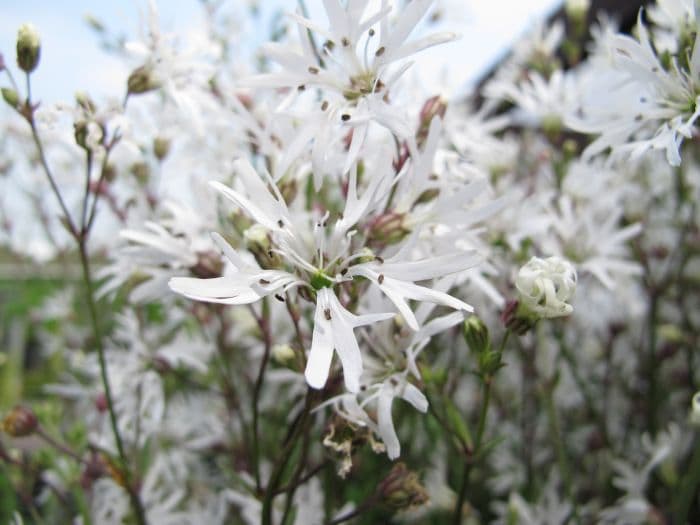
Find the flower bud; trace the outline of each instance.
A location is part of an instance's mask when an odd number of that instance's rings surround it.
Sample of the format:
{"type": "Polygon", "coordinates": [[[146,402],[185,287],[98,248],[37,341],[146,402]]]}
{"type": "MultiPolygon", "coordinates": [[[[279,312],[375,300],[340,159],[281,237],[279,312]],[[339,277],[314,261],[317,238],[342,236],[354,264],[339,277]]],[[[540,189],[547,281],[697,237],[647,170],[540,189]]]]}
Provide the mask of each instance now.
{"type": "Polygon", "coordinates": [[[94,114],[96,111],[96,107],[94,103],[88,94],[81,91],[75,92],[75,100],[79,107],[89,114],[94,114]]]}
{"type": "Polygon", "coordinates": [[[471,351],[478,355],[487,351],[490,349],[490,338],[488,328],[479,317],[472,315],[463,322],[463,335],[465,340],[471,351]]]}
{"type": "Polygon", "coordinates": [[[279,364],[285,366],[289,364],[293,363],[296,356],[294,351],[292,347],[288,344],[275,344],[272,348],[272,355],[274,360],[279,364]]]}
{"type": "Polygon", "coordinates": [[[396,244],[402,240],[410,233],[410,229],[406,226],[405,221],[406,215],[403,213],[387,212],[378,216],[370,223],[369,242],[373,244],[388,245],[396,244]]]}
{"type": "Polygon", "coordinates": [[[591,4],[590,0],[565,0],[565,10],[568,17],[574,21],[584,20],[587,14],[591,4]]]}
{"type": "Polygon", "coordinates": [[[515,300],[511,300],[506,303],[505,309],[501,312],[500,318],[506,328],[514,333],[518,335],[523,335],[529,331],[534,326],[538,319],[539,318],[534,316],[526,309],[521,307],[519,301],[515,300]]]}
{"type": "Polygon", "coordinates": [[[87,145],[88,125],[87,121],[81,120],[74,123],[74,137],[77,144],[82,148],[87,150],[88,149],[87,145]]]}
{"type": "Polygon", "coordinates": [[[694,394],[691,402],[690,419],[691,424],[696,427],[700,427],[700,391],[694,394]]]}
{"type": "Polygon", "coordinates": [[[426,490],[419,481],[418,475],[414,472],[409,470],[404,463],[396,463],[385,479],[380,482],[378,491],[382,498],[382,502],[392,508],[397,509],[415,508],[428,502],[428,495],[426,490]]]}
{"type": "Polygon", "coordinates": [[[416,136],[416,140],[419,147],[422,146],[427,138],[432,120],[436,117],[444,119],[447,107],[447,101],[440,96],[436,95],[428,99],[424,104],[419,114],[420,124],[416,136]]]}
{"type": "Polygon", "coordinates": [[[210,251],[206,251],[197,253],[197,263],[189,269],[196,277],[207,279],[210,278],[220,277],[223,270],[223,262],[218,252],[210,251]]]}
{"type": "Polygon", "coordinates": [[[2,97],[8,105],[15,109],[19,108],[19,96],[15,90],[8,88],[1,88],[0,90],[2,93],[2,97]]]}
{"type": "Polygon", "coordinates": [[[552,318],[570,315],[573,310],[572,306],[566,302],[571,299],[575,291],[577,279],[577,275],[573,266],[568,261],[555,256],[544,259],[534,257],[520,269],[515,284],[520,296],[520,307],[525,309],[524,313],[529,313],[538,318],[552,318]]]}
{"type": "Polygon", "coordinates": [[[15,406],[3,419],[0,426],[4,432],[13,437],[24,437],[30,435],[36,431],[39,425],[37,417],[31,409],[21,406],[15,406]]]}
{"type": "Polygon", "coordinates": [[[156,137],[153,142],[153,150],[154,154],[159,161],[163,161],[164,158],[168,155],[170,148],[170,140],[166,138],[160,137],[156,137]]]}
{"type": "Polygon", "coordinates": [[[37,30],[32,24],[26,23],[21,25],[18,31],[16,47],[17,55],[17,63],[20,68],[27,73],[31,73],[37,66],[40,58],[41,44],[39,35],[37,30]]]}
{"type": "Polygon", "coordinates": [[[144,65],[134,70],[130,75],[127,82],[128,94],[142,94],[159,88],[161,84],[154,76],[152,68],[148,65],[144,65]]]}
{"type": "Polygon", "coordinates": [[[0,72],[1,72],[6,69],[6,67],[4,57],[2,53],[0,53],[0,72]]]}

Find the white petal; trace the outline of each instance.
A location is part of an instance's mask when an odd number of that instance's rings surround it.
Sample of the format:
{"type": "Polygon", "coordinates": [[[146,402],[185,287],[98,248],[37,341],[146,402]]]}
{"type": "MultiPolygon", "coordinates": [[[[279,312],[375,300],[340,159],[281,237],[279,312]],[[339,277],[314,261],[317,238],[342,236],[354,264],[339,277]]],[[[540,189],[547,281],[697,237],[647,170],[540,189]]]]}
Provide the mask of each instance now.
{"type": "Polygon", "coordinates": [[[427,399],[423,393],[416,387],[413,384],[406,382],[402,392],[401,397],[419,411],[423,413],[427,412],[429,404],[427,399]]]}
{"type": "Polygon", "coordinates": [[[387,454],[390,459],[396,459],[400,454],[400,444],[394,426],[392,418],[391,410],[393,399],[393,393],[391,387],[387,385],[383,385],[377,403],[377,409],[378,431],[387,449],[387,454]]]}
{"type": "Polygon", "coordinates": [[[313,388],[320,389],[324,387],[328,377],[333,354],[333,339],[330,322],[325,317],[324,311],[326,307],[319,299],[316,306],[311,348],[308,357],[305,373],[305,377],[308,384],[313,388]]]}

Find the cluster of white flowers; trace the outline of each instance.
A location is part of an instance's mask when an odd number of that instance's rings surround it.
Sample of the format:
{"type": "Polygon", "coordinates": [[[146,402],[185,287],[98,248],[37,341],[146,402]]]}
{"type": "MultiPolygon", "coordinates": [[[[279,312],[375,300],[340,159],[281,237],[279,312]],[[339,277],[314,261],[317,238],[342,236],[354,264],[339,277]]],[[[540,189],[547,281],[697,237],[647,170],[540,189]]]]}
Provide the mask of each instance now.
{"type": "MultiPolygon", "coordinates": [[[[14,437],[57,432],[78,449],[75,470],[56,461],[43,471],[44,499],[73,500],[76,485],[88,495],[74,512],[95,523],[340,523],[367,512],[365,523],[389,522],[391,512],[432,501],[411,519],[465,522],[468,512],[480,523],[641,523],[671,507],[680,523],[699,507],[695,477],[686,473],[699,414],[695,350],[700,326],[699,274],[700,172],[695,138],[700,96],[699,4],[686,0],[661,0],[639,16],[635,36],[622,34],[604,17],[591,26],[592,43],[585,41],[586,2],[567,2],[569,35],[561,22],[537,26],[475,94],[421,94],[420,78],[409,74],[414,54],[457,38],[453,33],[429,30],[435,0],[324,0],[318,13],[286,12],[286,30],[261,47],[258,67],[243,65],[230,44],[245,37],[246,8],[206,1],[207,31],[189,42],[161,32],[155,3],[151,2],[144,36],[117,45],[132,68],[121,99],[98,103],[81,93],[73,104],[36,105],[14,80],[1,94],[11,107],[0,125],[0,194],[21,197],[0,199],[0,242],[9,252],[60,265],[68,284],[30,307],[33,338],[53,370],[40,392],[60,401],[62,413],[80,421],[79,432],[48,417],[38,431],[13,412],[0,427],[14,437]],[[365,501],[345,501],[359,491],[330,488],[339,473],[345,486],[377,487],[365,501]],[[19,208],[33,210],[36,221],[16,220],[19,208]],[[47,193],[46,173],[59,190],[61,201],[47,193]],[[100,300],[91,330],[85,320],[100,300]],[[72,255],[77,240],[83,273],[72,255]],[[87,292],[72,280],[85,274],[87,292]],[[427,473],[422,487],[413,471],[427,473]]],[[[18,44],[19,67],[29,76],[39,62],[41,44],[36,28],[22,26],[18,44]]],[[[0,460],[13,462],[0,439],[0,460]]],[[[442,17],[461,6],[440,5],[442,17]]]]}

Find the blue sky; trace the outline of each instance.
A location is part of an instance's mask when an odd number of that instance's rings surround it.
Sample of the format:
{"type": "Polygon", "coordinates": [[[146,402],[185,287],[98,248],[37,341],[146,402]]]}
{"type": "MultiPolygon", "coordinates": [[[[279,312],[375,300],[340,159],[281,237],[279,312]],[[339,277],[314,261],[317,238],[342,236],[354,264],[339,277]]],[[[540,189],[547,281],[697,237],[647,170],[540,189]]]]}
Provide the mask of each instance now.
{"type": "MultiPolygon", "coordinates": [[[[0,50],[9,64],[13,64],[16,29],[22,22],[31,21],[40,31],[43,45],[41,66],[35,74],[34,82],[36,97],[46,101],[72,100],[74,91],[83,89],[98,97],[105,95],[119,96],[124,91],[124,80],[129,73],[123,63],[105,54],[98,45],[98,38],[85,21],[85,15],[90,14],[103,21],[113,32],[130,36],[136,35],[147,10],[146,0],[99,1],[95,0],[22,0],[0,0],[0,50]]],[[[419,70],[429,84],[434,81],[436,87],[440,85],[440,77],[450,76],[450,88],[455,89],[466,84],[506,50],[514,37],[524,31],[536,17],[552,9],[557,0],[437,0],[452,6],[459,6],[457,18],[449,21],[447,29],[458,31],[461,35],[460,40],[447,46],[423,52],[413,70],[419,70]]],[[[167,32],[186,33],[203,22],[198,0],[160,0],[158,4],[161,26],[167,32]]],[[[264,37],[270,20],[265,16],[277,6],[292,11],[296,5],[296,0],[259,0],[265,11],[261,17],[263,30],[257,33],[264,37]]],[[[312,14],[318,11],[322,0],[306,0],[312,14]]],[[[228,0],[240,5],[242,0],[228,0]]]]}

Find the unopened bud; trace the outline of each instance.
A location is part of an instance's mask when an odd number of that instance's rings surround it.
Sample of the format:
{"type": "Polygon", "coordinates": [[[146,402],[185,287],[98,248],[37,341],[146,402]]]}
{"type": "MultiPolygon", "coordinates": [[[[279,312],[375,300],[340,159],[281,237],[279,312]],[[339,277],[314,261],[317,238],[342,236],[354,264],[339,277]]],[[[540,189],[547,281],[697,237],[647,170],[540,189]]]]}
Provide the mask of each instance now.
{"type": "Polygon", "coordinates": [[[82,120],[74,123],[74,137],[77,144],[84,149],[88,149],[87,145],[88,125],[86,121],[82,120]]]}
{"type": "Polygon", "coordinates": [[[87,93],[81,91],[75,92],[75,99],[77,104],[85,111],[90,114],[95,113],[96,107],[94,103],[87,93]]]}
{"type": "Polygon", "coordinates": [[[106,413],[109,407],[105,393],[99,393],[95,399],[94,404],[95,402],[95,408],[101,413],[106,413]]]}
{"type": "Polygon", "coordinates": [[[130,166],[130,170],[131,174],[136,178],[138,182],[145,185],[148,181],[150,177],[151,172],[150,168],[147,163],[143,162],[136,162],[130,166]]]}
{"type": "Polygon", "coordinates": [[[694,394],[691,402],[690,419],[690,423],[696,427],[700,427],[700,391],[694,394]]]}
{"type": "Polygon", "coordinates": [[[410,233],[410,229],[405,225],[405,213],[387,212],[375,218],[370,225],[369,238],[369,242],[374,244],[387,245],[395,244],[401,241],[410,233]]]}
{"type": "Polygon", "coordinates": [[[520,302],[516,300],[512,300],[507,302],[505,307],[500,316],[501,320],[506,328],[517,335],[523,335],[529,331],[536,324],[538,317],[534,316],[521,307],[520,302]]]}
{"type": "Polygon", "coordinates": [[[21,25],[18,31],[16,47],[17,55],[17,63],[20,68],[27,73],[31,73],[37,66],[40,58],[41,44],[39,34],[36,28],[32,24],[26,23],[21,25]]]}
{"type": "Polygon", "coordinates": [[[479,317],[472,315],[463,322],[463,335],[465,340],[471,351],[478,355],[483,353],[489,350],[491,345],[490,340],[489,331],[487,327],[479,317]]]}
{"type": "Polygon", "coordinates": [[[392,469],[385,479],[380,482],[378,490],[382,498],[382,502],[395,509],[415,508],[428,502],[428,495],[426,490],[422,485],[416,473],[409,470],[404,463],[397,463],[392,469]]]}
{"type": "Polygon", "coordinates": [[[430,98],[424,103],[419,115],[420,121],[418,131],[416,135],[416,140],[419,147],[426,141],[432,120],[437,117],[444,118],[447,107],[447,101],[438,95],[430,98]]]}
{"type": "Polygon", "coordinates": [[[437,95],[428,99],[424,104],[420,112],[420,119],[422,124],[424,123],[428,126],[434,117],[439,116],[440,118],[444,118],[447,107],[447,101],[439,95],[437,95]]]}
{"type": "Polygon", "coordinates": [[[290,345],[286,344],[275,344],[272,348],[272,355],[274,360],[279,364],[284,366],[289,364],[293,362],[295,358],[295,353],[293,349],[290,345]]]}
{"type": "Polygon", "coordinates": [[[4,432],[13,437],[22,437],[30,435],[36,431],[39,425],[37,417],[31,409],[21,406],[15,406],[3,419],[0,426],[4,432]]]}
{"type": "Polygon", "coordinates": [[[209,278],[221,277],[223,268],[223,263],[218,252],[209,251],[205,252],[201,252],[197,254],[197,264],[190,268],[190,270],[196,277],[208,279],[209,278]]]}
{"type": "Polygon", "coordinates": [[[8,88],[1,88],[2,96],[6,103],[13,108],[16,109],[19,107],[19,97],[16,91],[12,89],[8,88]]]}
{"type": "Polygon", "coordinates": [[[271,243],[268,235],[270,230],[259,224],[255,224],[243,232],[246,242],[246,246],[253,255],[260,266],[264,269],[272,269],[277,268],[282,264],[279,256],[271,250],[271,243]]]}
{"type": "Polygon", "coordinates": [[[501,357],[501,352],[489,349],[480,353],[478,356],[478,371],[480,376],[485,379],[493,376],[498,370],[504,366],[501,357]]]}
{"type": "Polygon", "coordinates": [[[568,17],[575,21],[578,21],[585,18],[590,7],[590,0],[565,0],[565,10],[568,17]]]}
{"type": "Polygon", "coordinates": [[[0,53],[0,72],[1,72],[6,69],[6,67],[4,57],[2,53],[0,53]]]}
{"type": "Polygon", "coordinates": [[[142,94],[159,88],[161,84],[155,77],[151,67],[147,65],[144,65],[134,70],[130,75],[127,82],[128,92],[130,94],[142,94]]]}
{"type": "Polygon", "coordinates": [[[154,154],[159,161],[163,161],[164,158],[168,155],[170,148],[170,140],[166,138],[160,137],[156,137],[153,142],[153,150],[154,154]]]}

